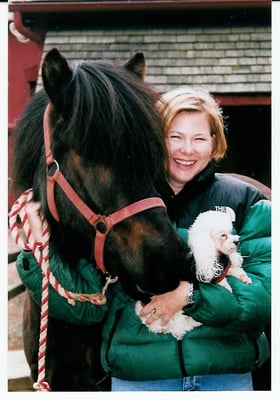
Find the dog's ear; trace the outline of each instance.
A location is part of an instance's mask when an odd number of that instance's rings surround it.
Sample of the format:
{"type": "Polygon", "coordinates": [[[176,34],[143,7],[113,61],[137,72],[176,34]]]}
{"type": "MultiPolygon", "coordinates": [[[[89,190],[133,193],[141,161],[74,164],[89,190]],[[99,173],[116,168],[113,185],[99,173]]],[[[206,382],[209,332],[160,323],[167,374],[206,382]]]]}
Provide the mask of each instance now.
{"type": "Polygon", "coordinates": [[[127,69],[132,72],[136,75],[141,79],[144,80],[146,73],[146,63],[145,58],[143,52],[138,51],[125,65],[126,69],[127,69]]]}
{"type": "Polygon", "coordinates": [[[197,279],[202,282],[209,283],[215,276],[216,267],[217,263],[216,253],[216,249],[215,245],[208,232],[197,232],[193,235],[190,229],[188,243],[190,247],[194,257],[195,261],[195,267],[197,279]]]}

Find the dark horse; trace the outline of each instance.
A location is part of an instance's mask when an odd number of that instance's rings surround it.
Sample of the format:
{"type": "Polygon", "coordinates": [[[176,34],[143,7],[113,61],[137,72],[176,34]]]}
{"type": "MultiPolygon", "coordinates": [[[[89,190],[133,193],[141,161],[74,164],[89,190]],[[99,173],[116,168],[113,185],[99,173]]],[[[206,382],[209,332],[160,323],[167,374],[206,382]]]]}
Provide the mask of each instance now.
{"type": "MultiPolygon", "coordinates": [[[[166,151],[161,120],[156,108],[158,94],[143,80],[145,61],[142,53],[138,53],[124,66],[105,61],[83,62],[72,69],[57,50],[53,49],[47,53],[42,66],[42,74],[44,89],[36,94],[27,106],[17,125],[16,142],[15,146],[13,183],[17,193],[33,187],[33,200],[41,202],[42,211],[51,229],[51,241],[61,256],[68,260],[73,268],[81,256],[91,261],[95,269],[93,245],[96,235],[93,225],[84,218],[57,184],[55,188],[55,202],[59,223],[52,215],[46,197],[46,166],[43,133],[43,117],[47,104],[51,104],[50,120],[51,130],[51,150],[64,176],[87,206],[96,213],[106,216],[132,203],[146,198],[157,197],[165,178],[166,151]]],[[[186,259],[183,245],[169,221],[165,208],[157,206],[133,215],[114,226],[107,235],[104,250],[104,263],[109,274],[118,276],[126,291],[137,300],[155,293],[162,293],[176,288],[186,268],[186,259]]],[[[73,325],[50,317],[47,346],[46,379],[53,390],[109,390],[108,386],[99,386],[95,383],[104,376],[99,359],[101,336],[101,327],[98,323],[90,327],[73,325]]],[[[39,308],[28,295],[24,312],[24,346],[33,382],[37,376],[38,333],[40,316],[39,308]]]]}

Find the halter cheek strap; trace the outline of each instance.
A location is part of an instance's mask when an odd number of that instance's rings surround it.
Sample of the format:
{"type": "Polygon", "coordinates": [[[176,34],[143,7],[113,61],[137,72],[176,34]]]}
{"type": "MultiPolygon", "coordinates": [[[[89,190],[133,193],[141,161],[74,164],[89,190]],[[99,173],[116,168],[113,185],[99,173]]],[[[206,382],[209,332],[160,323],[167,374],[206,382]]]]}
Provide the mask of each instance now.
{"type": "Polygon", "coordinates": [[[75,191],[60,171],[58,162],[54,158],[50,144],[51,133],[50,124],[50,118],[51,104],[48,104],[45,111],[43,124],[44,128],[44,136],[46,157],[47,187],[47,199],[49,210],[56,221],[60,221],[55,202],[55,184],[57,183],[71,202],[85,218],[94,228],[96,232],[94,244],[94,255],[97,266],[104,274],[106,270],[104,263],[104,248],[107,235],[114,226],[120,222],[136,214],[151,208],[159,207],[166,208],[164,202],[158,197],[147,198],[133,203],[116,211],[108,216],[94,213],[85,203],[75,191]],[[55,172],[51,174],[51,169],[55,168],[55,172]]]}
{"type": "Polygon", "coordinates": [[[59,172],[59,165],[53,156],[51,149],[50,141],[51,133],[50,127],[51,125],[49,120],[50,118],[51,104],[48,104],[44,113],[43,123],[44,139],[45,148],[46,164],[46,169],[47,191],[47,201],[49,209],[52,215],[56,221],[59,221],[59,217],[57,211],[55,203],[54,192],[54,185],[58,178],[59,172]],[[51,168],[52,164],[56,168],[55,172],[51,175],[51,168]]]}

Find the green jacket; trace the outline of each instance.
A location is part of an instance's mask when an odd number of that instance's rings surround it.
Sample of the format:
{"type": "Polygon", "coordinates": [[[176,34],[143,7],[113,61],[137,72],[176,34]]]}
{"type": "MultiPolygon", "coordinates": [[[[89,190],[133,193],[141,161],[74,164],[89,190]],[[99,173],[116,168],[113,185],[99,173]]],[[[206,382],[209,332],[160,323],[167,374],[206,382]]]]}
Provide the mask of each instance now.
{"type": "MultiPolygon", "coordinates": [[[[101,356],[104,369],[120,379],[136,380],[167,379],[190,375],[225,373],[239,373],[251,371],[258,365],[262,364],[269,356],[268,345],[263,330],[270,317],[270,201],[262,200],[251,206],[240,233],[241,237],[240,252],[245,257],[243,265],[253,282],[251,285],[246,285],[235,278],[227,278],[233,289],[233,294],[218,284],[199,284],[199,290],[195,290],[195,303],[185,311],[203,325],[186,334],[181,342],[169,334],[151,334],[134,312],[135,302],[124,293],[120,283],[111,286],[107,292],[108,302],[103,306],[77,302],[75,306],[71,305],[50,287],[49,294],[49,315],[79,325],[87,325],[104,320],[103,341],[101,356]]],[[[85,260],[80,260],[75,271],[71,270],[51,249],[50,254],[51,269],[62,285],[68,290],[87,293],[100,292],[104,283],[101,273],[85,260]]],[[[41,271],[32,253],[22,251],[17,260],[17,266],[20,277],[29,290],[33,299],[40,305],[41,293],[41,271]]]]}
{"type": "MultiPolygon", "coordinates": [[[[90,293],[101,292],[104,283],[104,279],[102,274],[95,266],[84,259],[80,259],[75,269],[71,269],[69,265],[64,261],[50,248],[50,269],[63,288],[76,293],[90,293]]],[[[74,305],[69,304],[66,298],[59,295],[50,284],[49,289],[49,315],[55,318],[60,319],[72,324],[81,325],[90,325],[103,320],[106,316],[109,308],[110,301],[110,291],[107,295],[109,301],[103,306],[93,304],[89,302],[81,302],[77,301],[74,305]]],[[[42,277],[41,270],[32,252],[21,251],[17,259],[17,269],[22,282],[26,285],[33,300],[40,306],[41,299],[42,283],[42,277]]]]}
{"type": "Polygon", "coordinates": [[[269,350],[267,341],[263,331],[270,318],[270,201],[262,200],[251,206],[240,233],[241,238],[240,251],[244,258],[244,268],[252,280],[252,285],[246,285],[237,279],[232,277],[227,278],[233,289],[233,293],[217,284],[199,284],[199,290],[195,290],[195,302],[190,308],[186,308],[187,314],[204,324],[188,332],[180,342],[169,334],[151,334],[134,313],[135,302],[123,293],[119,285],[114,288],[115,293],[103,330],[102,363],[105,370],[111,372],[114,377],[127,380],[148,380],[167,379],[197,375],[227,373],[244,373],[254,370],[257,365],[261,365],[269,356],[269,350]]]}

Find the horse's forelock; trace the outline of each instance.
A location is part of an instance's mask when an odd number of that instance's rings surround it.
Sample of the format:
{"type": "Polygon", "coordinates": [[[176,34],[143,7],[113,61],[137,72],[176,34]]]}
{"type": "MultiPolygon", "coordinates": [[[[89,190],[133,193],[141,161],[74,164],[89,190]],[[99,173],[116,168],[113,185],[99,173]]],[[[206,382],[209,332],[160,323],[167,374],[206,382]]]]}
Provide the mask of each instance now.
{"type": "Polygon", "coordinates": [[[67,107],[68,118],[66,130],[64,134],[68,146],[72,146],[79,154],[99,164],[110,165],[114,170],[127,175],[131,172],[131,179],[137,179],[146,182],[150,179],[154,179],[162,174],[166,155],[163,137],[163,132],[160,117],[155,106],[158,94],[147,84],[121,66],[108,62],[96,62],[94,63],[83,63],[76,67],[67,94],[67,107]]]}

